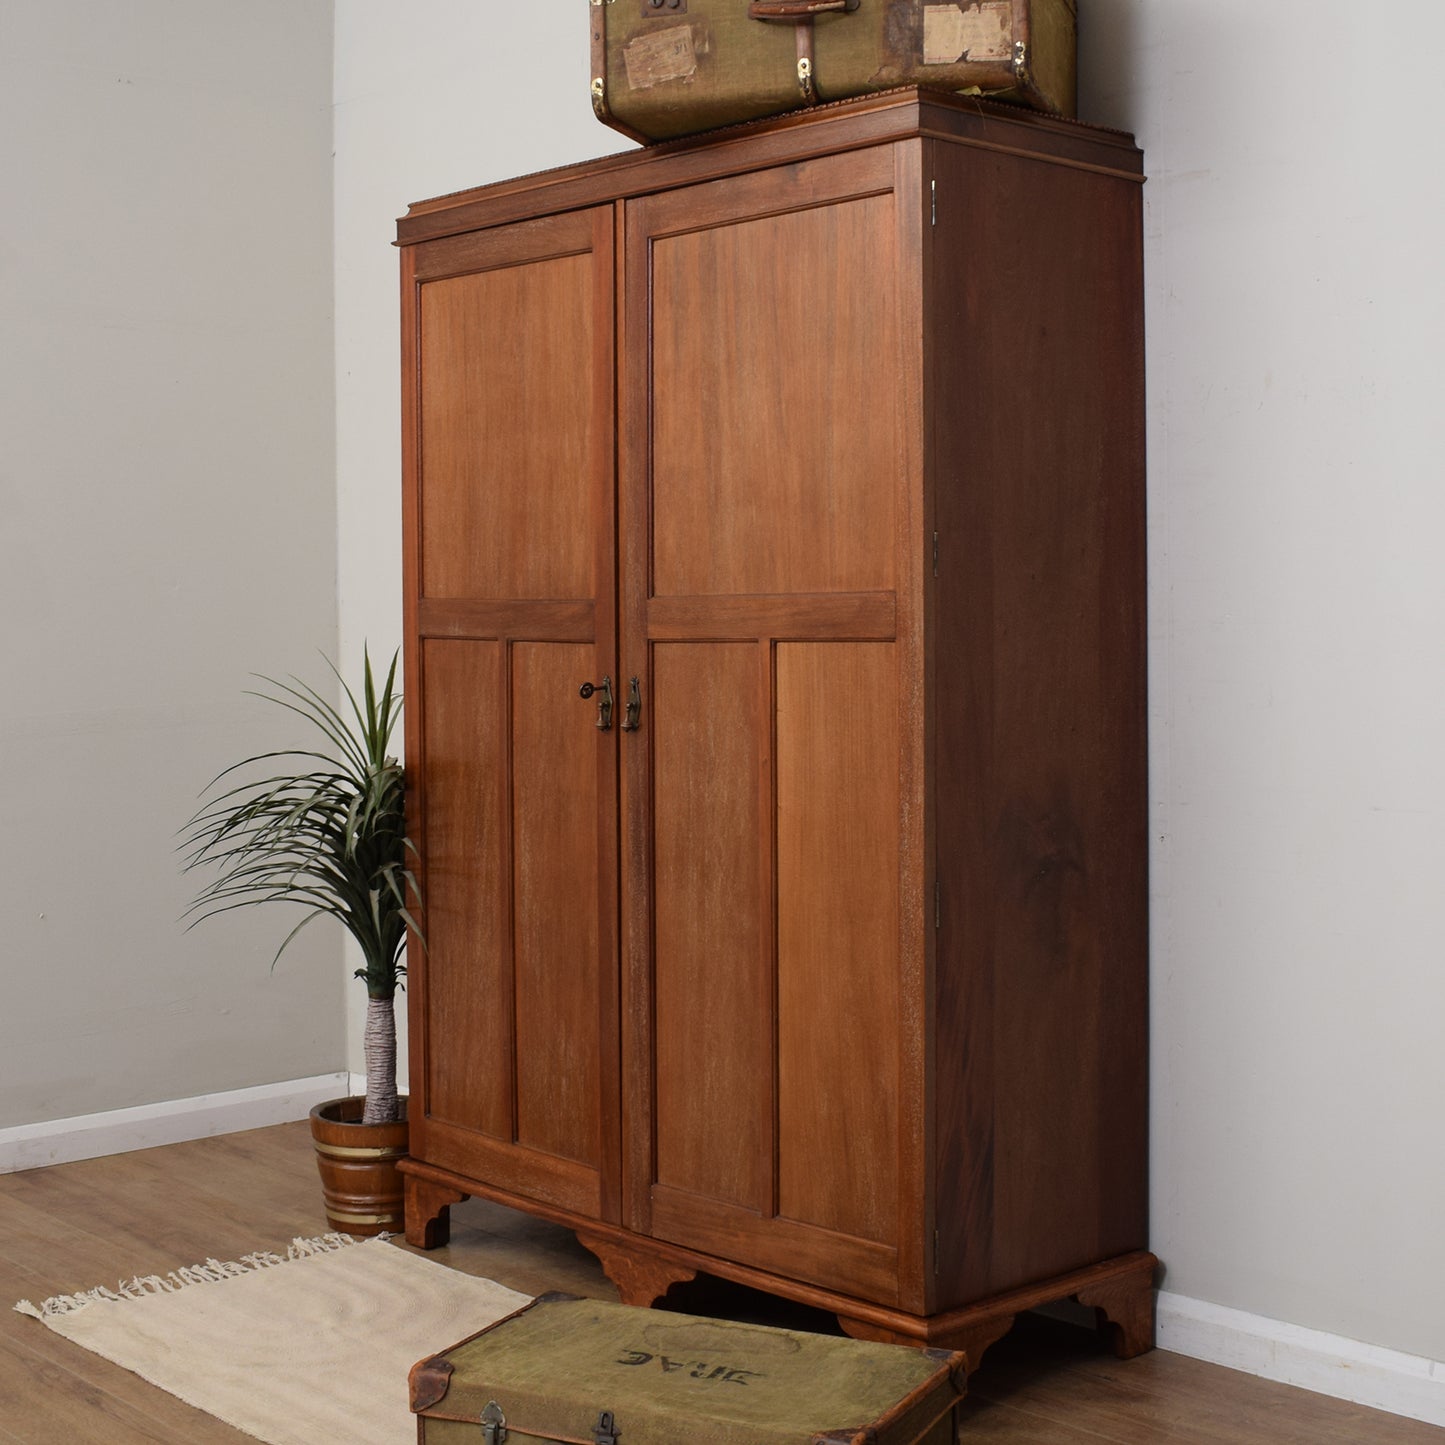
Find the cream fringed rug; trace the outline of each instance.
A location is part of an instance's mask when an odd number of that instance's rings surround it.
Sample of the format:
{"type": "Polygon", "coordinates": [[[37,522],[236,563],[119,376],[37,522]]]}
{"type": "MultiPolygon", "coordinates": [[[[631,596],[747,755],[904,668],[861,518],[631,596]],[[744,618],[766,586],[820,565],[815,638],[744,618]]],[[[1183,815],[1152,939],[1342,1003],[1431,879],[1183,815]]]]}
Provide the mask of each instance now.
{"type": "Polygon", "coordinates": [[[358,1242],[336,1234],[292,1243],[287,1255],[256,1254],[228,1264],[217,1261],[104,1289],[14,1306],[59,1334],[145,1378],[200,1409],[272,1445],[401,1445],[416,1438],[406,1383],[410,1366],[522,1307],[529,1297],[405,1251],[382,1238],[358,1242]]]}

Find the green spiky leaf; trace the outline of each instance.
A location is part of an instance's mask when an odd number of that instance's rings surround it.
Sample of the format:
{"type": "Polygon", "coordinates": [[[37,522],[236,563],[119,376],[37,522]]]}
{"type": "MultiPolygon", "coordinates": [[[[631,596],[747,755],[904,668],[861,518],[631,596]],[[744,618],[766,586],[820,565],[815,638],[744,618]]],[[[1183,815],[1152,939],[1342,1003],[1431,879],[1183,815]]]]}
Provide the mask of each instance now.
{"type": "Polygon", "coordinates": [[[417,851],[405,831],[405,782],[401,764],[387,751],[403,704],[395,685],[398,657],[394,654],[381,689],[377,687],[366,651],[360,699],[328,658],[326,663],[341,685],[351,718],[303,681],[260,678],[267,688],[252,693],[306,720],[325,739],[326,748],[281,750],[257,754],[224,770],[204,789],[202,806],[182,831],[183,867],[215,870],[186,913],[191,925],[234,909],[260,903],[287,902],[307,910],[280,944],[277,960],[304,927],[318,917],[334,917],[358,943],[366,964],[359,972],[372,998],[390,998],[406,971],[401,956],[409,931],[421,943],[417,881],[406,864],[417,851]]]}

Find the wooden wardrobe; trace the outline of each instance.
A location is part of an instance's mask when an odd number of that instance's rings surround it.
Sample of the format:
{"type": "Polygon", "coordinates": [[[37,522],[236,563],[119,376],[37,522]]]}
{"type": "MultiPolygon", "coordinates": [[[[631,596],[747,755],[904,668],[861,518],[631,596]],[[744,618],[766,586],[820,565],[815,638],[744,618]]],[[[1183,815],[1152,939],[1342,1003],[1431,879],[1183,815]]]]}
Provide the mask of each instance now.
{"type": "Polygon", "coordinates": [[[1153,1258],[1146,1251],[1147,900],[1141,156],[1128,136],[974,100],[904,90],[417,203],[402,220],[407,754],[428,944],[410,949],[411,1156],[406,1169],[408,1239],[430,1247],[445,1240],[449,1204],[477,1194],[571,1226],[634,1304],[701,1270],[833,1310],[855,1335],[982,1350],[1023,1307],[1071,1296],[1098,1307],[1126,1354],[1151,1344],[1153,1258]]]}

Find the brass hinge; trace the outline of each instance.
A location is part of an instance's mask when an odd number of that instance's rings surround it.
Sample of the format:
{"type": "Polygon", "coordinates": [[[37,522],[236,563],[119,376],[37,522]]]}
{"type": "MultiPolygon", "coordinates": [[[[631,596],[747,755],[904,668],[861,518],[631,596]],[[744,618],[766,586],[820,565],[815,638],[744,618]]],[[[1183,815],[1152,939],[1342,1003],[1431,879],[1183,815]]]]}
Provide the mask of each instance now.
{"type": "Polygon", "coordinates": [[[934,530],[932,542],[932,556],[933,574],[936,578],[939,574],[939,534],[934,530]]]}
{"type": "Polygon", "coordinates": [[[941,884],[936,878],[934,891],[935,899],[935,927],[936,931],[941,929],[941,884]]]}
{"type": "Polygon", "coordinates": [[[930,186],[931,208],[931,226],[936,226],[937,214],[937,202],[936,179],[930,179],[930,186]]]}

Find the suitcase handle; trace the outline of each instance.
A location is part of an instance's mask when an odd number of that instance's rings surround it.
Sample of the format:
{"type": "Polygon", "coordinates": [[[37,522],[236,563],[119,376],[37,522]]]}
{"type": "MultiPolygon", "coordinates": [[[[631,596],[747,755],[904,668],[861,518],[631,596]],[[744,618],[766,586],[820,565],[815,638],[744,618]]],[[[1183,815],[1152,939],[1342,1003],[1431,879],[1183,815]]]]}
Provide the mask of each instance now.
{"type": "Polygon", "coordinates": [[[761,20],[780,20],[798,22],[809,20],[819,14],[831,12],[850,12],[858,10],[861,0],[749,0],[748,13],[750,18],[761,20]]]}

